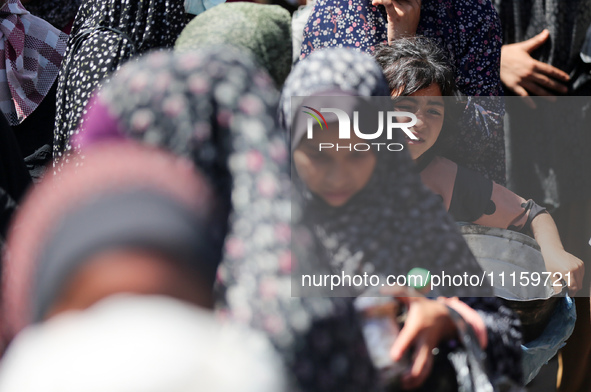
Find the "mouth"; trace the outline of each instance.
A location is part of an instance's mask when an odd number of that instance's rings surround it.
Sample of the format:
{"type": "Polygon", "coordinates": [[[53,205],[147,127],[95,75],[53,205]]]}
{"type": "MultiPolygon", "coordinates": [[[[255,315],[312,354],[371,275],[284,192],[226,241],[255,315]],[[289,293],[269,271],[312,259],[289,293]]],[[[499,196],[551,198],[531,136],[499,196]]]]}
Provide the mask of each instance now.
{"type": "Polygon", "coordinates": [[[418,140],[414,140],[412,139],[407,135],[405,135],[406,140],[408,145],[413,145],[420,144],[425,142],[425,140],[419,137],[419,135],[413,132],[413,135],[418,138],[418,140]]]}
{"type": "Polygon", "coordinates": [[[347,201],[353,194],[353,192],[349,191],[339,191],[331,192],[333,191],[329,192],[326,192],[322,193],[322,195],[324,199],[332,204],[341,204],[347,201]]]}

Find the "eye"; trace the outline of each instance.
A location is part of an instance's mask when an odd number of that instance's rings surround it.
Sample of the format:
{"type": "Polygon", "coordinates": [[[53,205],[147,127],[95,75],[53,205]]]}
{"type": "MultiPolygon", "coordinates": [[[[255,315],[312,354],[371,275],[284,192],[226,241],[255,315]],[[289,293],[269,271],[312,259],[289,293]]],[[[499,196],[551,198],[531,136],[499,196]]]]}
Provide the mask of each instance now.
{"type": "Polygon", "coordinates": [[[435,109],[429,109],[428,113],[435,116],[442,116],[443,114],[441,110],[435,109]]]}
{"type": "Polygon", "coordinates": [[[416,108],[414,106],[408,105],[404,105],[396,105],[395,108],[398,111],[403,111],[407,112],[414,113],[416,112],[416,108]]]}

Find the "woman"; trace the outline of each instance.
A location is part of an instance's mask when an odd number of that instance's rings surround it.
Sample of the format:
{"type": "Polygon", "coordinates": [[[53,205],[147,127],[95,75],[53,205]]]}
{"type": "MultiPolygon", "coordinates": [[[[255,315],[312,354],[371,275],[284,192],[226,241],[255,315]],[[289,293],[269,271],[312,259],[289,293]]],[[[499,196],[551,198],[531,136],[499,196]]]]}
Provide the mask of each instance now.
{"type": "Polygon", "coordinates": [[[58,158],[71,149],[69,140],[83,124],[79,122],[93,91],[97,88],[101,81],[132,57],[154,49],[172,47],[175,41],[185,25],[184,5],[182,0],[153,0],[137,2],[133,0],[101,1],[86,1],[80,8],[76,17],[68,43],[68,48],[60,74],[57,92],[57,112],[54,131],[53,152],[54,158],[58,158]]]}
{"type": "Polygon", "coordinates": [[[101,91],[86,118],[87,127],[80,137],[81,150],[109,139],[126,136],[162,146],[181,156],[189,157],[214,185],[225,212],[221,220],[228,225],[224,259],[217,274],[225,287],[224,299],[228,305],[220,305],[218,311],[266,333],[280,353],[290,372],[296,390],[317,391],[341,390],[345,391],[378,390],[377,374],[369,358],[351,301],[346,299],[292,297],[291,284],[292,253],[290,248],[291,232],[291,206],[287,151],[284,138],[275,119],[278,94],[270,77],[249,55],[234,48],[221,46],[180,54],[156,53],[123,68],[101,91]]]}
{"type": "MultiPolygon", "coordinates": [[[[312,153],[308,139],[304,139],[306,128],[301,116],[293,118],[293,96],[311,96],[321,101],[326,94],[332,107],[339,104],[337,98],[381,96],[389,95],[389,89],[379,66],[368,55],[347,49],[326,49],[314,53],[296,65],[283,90],[281,111],[283,125],[290,131],[294,166],[294,185],[303,195],[303,219],[328,250],[334,271],[351,268],[355,271],[369,271],[386,275],[406,275],[413,267],[426,267],[435,275],[443,270],[450,274],[476,273],[479,268],[440,202],[439,198],[424,188],[406,151],[356,152],[345,150],[341,157],[321,158],[316,147],[312,153]],[[324,181],[316,182],[315,178],[325,170],[329,175],[324,181]]],[[[464,298],[465,302],[478,311],[479,318],[473,328],[480,329],[488,336],[488,344],[480,344],[488,351],[490,368],[495,376],[506,375],[521,383],[518,322],[513,314],[493,298],[464,298]]],[[[404,334],[420,351],[425,346],[436,344],[445,337],[442,331],[432,331],[423,315],[416,315],[416,329],[404,334]]],[[[407,384],[417,387],[429,366],[416,366],[422,370],[419,377],[412,373],[406,380],[407,384]]],[[[437,306],[422,299],[424,307],[434,306],[428,313],[436,312],[437,306]]],[[[408,347],[395,344],[393,351],[399,354],[408,347]]],[[[394,134],[392,142],[403,143],[401,134],[394,134]]],[[[316,134],[321,138],[329,133],[315,132],[312,144],[316,144],[316,134]]],[[[446,315],[440,318],[441,326],[445,325],[446,315]]],[[[466,288],[464,295],[477,293],[466,288]]],[[[327,117],[329,130],[331,119],[327,117]]]]}
{"type": "Polygon", "coordinates": [[[315,50],[327,47],[352,47],[358,50],[371,53],[378,45],[387,43],[399,35],[419,35],[434,39],[440,48],[448,52],[449,58],[454,67],[457,86],[464,95],[471,97],[465,111],[459,136],[455,141],[453,150],[447,155],[451,159],[482,174],[500,184],[505,184],[504,144],[502,122],[504,111],[503,101],[488,97],[502,95],[499,71],[501,40],[501,28],[498,16],[490,1],[454,0],[393,1],[389,0],[371,2],[359,0],[318,0],[304,32],[301,58],[305,58],[315,50]],[[406,27],[397,32],[399,23],[406,27]]]}

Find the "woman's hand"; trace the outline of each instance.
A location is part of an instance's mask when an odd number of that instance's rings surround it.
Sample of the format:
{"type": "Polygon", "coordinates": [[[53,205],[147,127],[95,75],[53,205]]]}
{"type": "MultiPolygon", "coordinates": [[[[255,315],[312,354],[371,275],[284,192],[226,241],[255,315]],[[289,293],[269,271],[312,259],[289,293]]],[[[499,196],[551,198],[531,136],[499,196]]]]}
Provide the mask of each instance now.
{"type": "Polygon", "coordinates": [[[391,356],[396,361],[400,361],[405,353],[412,347],[414,350],[411,367],[402,377],[401,381],[403,389],[413,389],[422,385],[431,371],[433,364],[433,356],[432,351],[441,341],[455,337],[457,333],[456,328],[446,305],[442,302],[428,299],[424,297],[396,297],[400,302],[407,305],[408,311],[405,323],[391,350],[391,356]]]}
{"type": "Polygon", "coordinates": [[[372,5],[382,5],[385,7],[388,17],[388,43],[391,43],[395,39],[403,37],[414,36],[416,33],[420,17],[421,0],[372,0],[372,5]]]}
{"type": "Polygon", "coordinates": [[[548,30],[544,30],[539,34],[528,40],[514,44],[504,45],[501,51],[501,70],[500,77],[504,85],[516,94],[526,98],[526,104],[532,108],[537,107],[529,95],[543,96],[552,101],[555,93],[567,93],[568,90],[565,84],[569,81],[569,75],[561,70],[550,65],[536,60],[531,57],[530,53],[542,45],[549,38],[549,34],[548,30]]]}

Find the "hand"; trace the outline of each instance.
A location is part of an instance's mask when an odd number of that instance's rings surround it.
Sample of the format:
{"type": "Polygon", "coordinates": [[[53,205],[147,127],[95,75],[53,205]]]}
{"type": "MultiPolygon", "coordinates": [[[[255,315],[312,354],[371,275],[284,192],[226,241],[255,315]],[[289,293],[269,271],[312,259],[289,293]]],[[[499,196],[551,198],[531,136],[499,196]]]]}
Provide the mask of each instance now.
{"type": "Polygon", "coordinates": [[[388,17],[388,43],[391,43],[395,39],[403,37],[414,36],[416,33],[420,17],[421,0],[372,0],[372,6],[382,5],[385,7],[388,17]]]}
{"type": "Polygon", "coordinates": [[[397,300],[407,305],[408,311],[405,323],[391,350],[391,356],[396,361],[400,361],[404,353],[413,346],[414,350],[411,368],[402,376],[401,382],[404,389],[414,389],[422,385],[431,371],[433,364],[433,356],[432,351],[442,340],[453,338],[457,333],[456,328],[447,308],[443,303],[423,297],[398,297],[397,300]]]}
{"type": "MultiPolygon", "coordinates": [[[[547,271],[554,273],[559,273],[564,278],[566,274],[570,272],[570,282],[565,279],[566,283],[569,283],[569,295],[574,296],[578,290],[582,289],[583,278],[585,271],[584,262],[573,255],[561,249],[550,251],[543,252],[543,255],[547,271]]],[[[557,278],[552,275],[550,278],[553,283],[557,278]]]]}
{"type": "Polygon", "coordinates": [[[569,91],[564,84],[570,80],[569,75],[557,68],[545,63],[536,60],[531,57],[530,53],[542,45],[549,38],[549,30],[544,30],[539,34],[528,40],[519,43],[504,45],[501,50],[501,72],[500,77],[504,85],[516,94],[525,98],[526,104],[533,109],[537,108],[534,102],[528,95],[544,96],[551,101],[555,101],[554,93],[560,93],[564,94],[569,91]]]}

